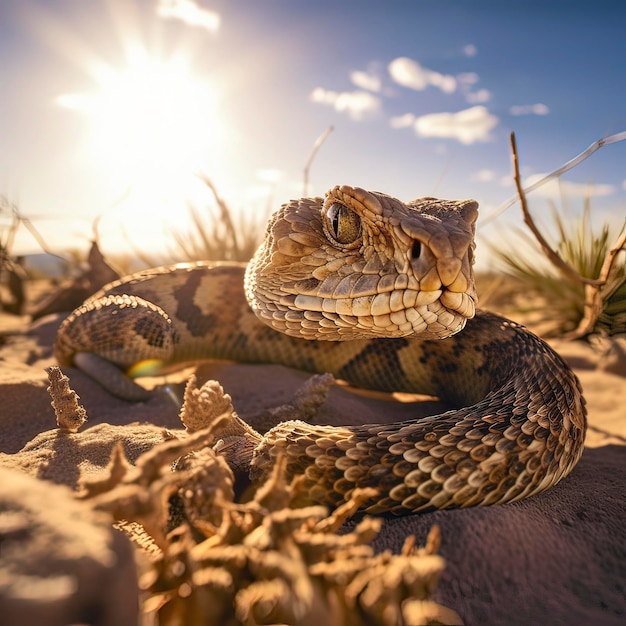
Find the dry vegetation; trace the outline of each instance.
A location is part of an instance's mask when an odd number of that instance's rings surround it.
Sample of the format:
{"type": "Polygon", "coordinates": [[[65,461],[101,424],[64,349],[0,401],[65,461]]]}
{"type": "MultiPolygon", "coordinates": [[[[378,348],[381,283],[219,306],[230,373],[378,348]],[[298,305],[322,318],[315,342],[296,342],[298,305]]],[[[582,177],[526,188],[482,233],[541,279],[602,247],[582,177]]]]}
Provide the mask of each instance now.
{"type": "MultiPolygon", "coordinates": [[[[354,515],[362,500],[372,497],[371,489],[355,491],[351,500],[330,514],[323,506],[295,507],[294,502],[300,489],[298,477],[289,485],[285,480],[285,464],[278,461],[266,483],[256,488],[250,500],[237,496],[236,476],[222,456],[213,452],[236,419],[230,399],[213,380],[197,389],[193,376],[187,387],[181,416],[186,432],[166,431],[164,441],[141,455],[132,467],[126,460],[122,440],[133,437],[133,425],[108,428],[121,432],[105,472],[82,482],[82,498],[97,511],[108,513],[135,542],[140,554],[143,625],[175,626],[280,624],[316,625],[322,621],[330,626],[460,624],[460,616],[430,598],[445,564],[436,553],[439,545],[438,529],[434,526],[423,549],[415,546],[413,537],[408,537],[400,554],[375,553],[370,544],[382,527],[383,519],[367,517],[338,534],[345,521],[354,515]]],[[[49,369],[50,391],[60,433],[73,433],[72,445],[93,448],[104,445],[90,437],[91,430],[78,432],[86,416],[66,378],[57,367],[49,369]]],[[[61,445],[55,436],[53,446],[61,445]]]]}
{"type": "Polygon", "coordinates": [[[220,196],[214,183],[205,176],[203,180],[213,195],[217,214],[206,215],[196,207],[189,208],[194,228],[188,232],[173,232],[174,247],[169,254],[179,260],[195,261],[200,260],[210,260],[246,262],[252,257],[262,238],[269,213],[265,213],[235,217],[234,212],[220,196]]]}
{"type": "MultiPolygon", "coordinates": [[[[535,241],[525,231],[517,230],[506,243],[491,246],[504,275],[479,276],[479,285],[483,282],[486,293],[492,298],[486,300],[499,307],[508,307],[510,314],[521,314],[524,319],[533,319],[542,329],[542,334],[549,336],[563,336],[574,332],[580,325],[585,315],[585,284],[578,279],[561,273],[545,260],[535,241]],[[520,249],[530,251],[525,255],[520,253],[520,249]]],[[[573,224],[562,217],[554,206],[550,212],[559,237],[553,246],[561,258],[581,276],[590,279],[598,279],[613,240],[608,225],[602,225],[600,232],[594,230],[590,205],[587,201],[581,218],[573,224]]],[[[618,260],[601,294],[602,307],[596,322],[588,330],[610,335],[626,332],[626,265],[618,260]]]]}

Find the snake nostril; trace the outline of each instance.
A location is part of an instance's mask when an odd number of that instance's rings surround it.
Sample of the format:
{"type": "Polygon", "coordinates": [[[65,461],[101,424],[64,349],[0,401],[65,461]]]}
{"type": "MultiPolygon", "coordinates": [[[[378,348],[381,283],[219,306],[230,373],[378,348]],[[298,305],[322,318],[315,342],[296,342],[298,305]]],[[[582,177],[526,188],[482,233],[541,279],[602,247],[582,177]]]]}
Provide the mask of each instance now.
{"type": "Polygon", "coordinates": [[[411,254],[412,259],[417,259],[420,257],[422,250],[422,245],[420,241],[416,240],[413,243],[412,247],[411,254]]]}

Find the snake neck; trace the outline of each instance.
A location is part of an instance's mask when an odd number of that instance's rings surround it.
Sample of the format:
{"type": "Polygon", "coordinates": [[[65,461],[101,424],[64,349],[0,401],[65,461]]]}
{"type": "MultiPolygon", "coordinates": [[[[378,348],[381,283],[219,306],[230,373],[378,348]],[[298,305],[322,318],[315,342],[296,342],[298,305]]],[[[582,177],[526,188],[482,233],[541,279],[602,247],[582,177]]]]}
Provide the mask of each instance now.
{"type": "Polygon", "coordinates": [[[252,476],[263,481],[280,456],[285,455],[288,478],[302,476],[298,504],[323,504],[334,507],[348,499],[355,488],[372,487],[378,494],[362,506],[366,512],[401,514],[447,508],[488,505],[514,501],[536,494],[554,485],[571,472],[582,454],[587,425],[585,404],[579,381],[562,359],[541,340],[519,325],[490,314],[482,314],[463,332],[469,335],[460,346],[449,340],[436,343],[458,353],[461,364],[455,371],[433,375],[439,382],[433,383],[445,396],[442,381],[451,375],[450,387],[460,386],[449,394],[459,402],[461,408],[427,418],[391,424],[373,424],[344,427],[312,426],[303,422],[286,422],[266,433],[252,460],[252,476]],[[469,349],[474,351],[474,368],[468,362],[469,349]]]}

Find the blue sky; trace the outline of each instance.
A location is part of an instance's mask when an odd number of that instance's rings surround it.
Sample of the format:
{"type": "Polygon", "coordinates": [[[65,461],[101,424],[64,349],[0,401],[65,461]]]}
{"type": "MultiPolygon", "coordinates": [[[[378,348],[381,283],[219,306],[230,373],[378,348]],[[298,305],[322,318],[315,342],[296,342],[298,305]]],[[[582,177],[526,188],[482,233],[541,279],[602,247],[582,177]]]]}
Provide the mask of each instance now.
{"type": "MultiPolygon", "coordinates": [[[[492,220],[496,210],[513,194],[508,133],[516,131],[525,181],[530,182],[564,163],[601,137],[626,130],[626,5],[618,2],[401,1],[253,0],[3,0],[0,4],[0,85],[0,192],[19,206],[53,248],[86,247],[97,215],[102,244],[107,251],[166,249],[171,228],[186,229],[189,202],[200,206],[211,200],[196,173],[208,174],[234,209],[252,217],[303,193],[303,169],[316,138],[331,124],[334,128],[317,155],[310,172],[310,194],[319,194],[338,183],[383,191],[406,200],[426,195],[455,198],[474,197],[480,202],[479,241],[499,241],[521,222],[517,205],[492,220]]],[[[591,192],[594,221],[621,224],[626,213],[626,141],[605,147],[562,178],[561,189],[546,186],[529,197],[536,215],[547,214],[548,197],[563,194],[573,216],[582,205],[584,195],[591,192]]],[[[36,251],[35,242],[23,232],[17,242],[17,251],[36,251]]]]}

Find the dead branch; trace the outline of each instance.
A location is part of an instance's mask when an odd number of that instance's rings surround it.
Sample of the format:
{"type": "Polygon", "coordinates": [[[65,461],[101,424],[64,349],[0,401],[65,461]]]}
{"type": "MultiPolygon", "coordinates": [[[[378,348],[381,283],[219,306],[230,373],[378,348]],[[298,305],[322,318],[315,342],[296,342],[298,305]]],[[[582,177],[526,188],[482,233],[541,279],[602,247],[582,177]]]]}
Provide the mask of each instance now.
{"type": "Polygon", "coordinates": [[[626,248],[626,221],[615,243],[608,252],[600,272],[598,279],[604,285],[608,280],[618,254],[626,248]]]}
{"type": "Polygon", "coordinates": [[[619,283],[617,283],[607,289],[606,288],[608,282],[618,254],[625,249],[626,245],[626,224],[625,224],[616,242],[607,254],[602,267],[599,278],[601,282],[600,286],[585,284],[585,296],[583,316],[580,321],[577,328],[566,337],[573,339],[582,338],[592,333],[602,312],[604,304],[612,294],[619,287],[619,283]]]}
{"type": "Polygon", "coordinates": [[[7,197],[3,195],[0,198],[0,214],[4,209],[12,214],[12,221],[6,241],[0,243],[0,247],[8,254],[10,254],[16,233],[20,225],[23,225],[33,237],[43,252],[61,260],[68,261],[65,257],[59,255],[51,251],[43,238],[29,219],[21,214],[17,206],[9,201],[7,197]]]}
{"type": "MultiPolygon", "coordinates": [[[[522,187],[515,133],[511,132],[511,146],[514,171],[514,178],[523,214],[524,223],[528,226],[550,262],[567,278],[583,286],[585,295],[583,316],[575,330],[566,336],[571,339],[581,338],[589,334],[593,331],[602,312],[604,303],[611,294],[604,291],[610,277],[619,253],[626,248],[626,222],[622,228],[615,243],[610,249],[605,258],[600,272],[597,278],[591,278],[583,276],[562,259],[558,253],[550,246],[537,227],[528,209],[526,194],[531,188],[536,188],[537,184],[528,189],[522,187]]],[[[602,145],[626,139],[626,132],[607,138],[603,144],[597,142],[586,151],[553,173],[562,173],[577,164],[602,145]]],[[[538,182],[545,182],[549,176],[538,182]]]]}

